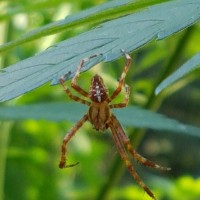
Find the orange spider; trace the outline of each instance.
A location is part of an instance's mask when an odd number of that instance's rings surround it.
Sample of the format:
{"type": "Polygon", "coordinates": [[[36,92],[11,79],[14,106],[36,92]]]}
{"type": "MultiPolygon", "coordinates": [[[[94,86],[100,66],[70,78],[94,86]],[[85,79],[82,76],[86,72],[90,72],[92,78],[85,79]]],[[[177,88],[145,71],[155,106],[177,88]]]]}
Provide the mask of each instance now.
{"type": "Polygon", "coordinates": [[[156,199],[154,195],[151,191],[145,184],[138,175],[133,166],[128,156],[127,151],[141,164],[150,167],[162,170],[170,170],[170,168],[162,167],[147,159],[141,156],[133,147],[128,138],[125,134],[123,129],[116,117],[111,111],[112,108],[119,108],[126,107],[128,103],[129,99],[130,91],[129,86],[125,84],[125,77],[128,71],[131,64],[131,58],[122,48],[122,52],[125,56],[126,60],[126,64],[122,73],[120,77],[118,86],[115,90],[111,96],[108,96],[108,91],[105,86],[101,77],[97,74],[92,78],[91,83],[90,90],[91,91],[87,92],[79,86],[77,84],[77,79],[83,66],[85,62],[98,55],[93,55],[89,57],[82,60],[79,65],[75,75],[72,80],[71,87],[82,95],[90,100],[90,102],[79,97],[73,95],[70,91],[65,85],[65,76],[60,78],[60,82],[64,88],[67,95],[73,100],[89,106],[89,110],[75,125],[65,136],[62,144],[61,153],[61,158],[59,166],[61,168],[65,168],[74,166],[78,164],[78,163],[68,165],[66,162],[66,145],[75,134],[82,125],[88,120],[92,124],[93,128],[97,130],[104,131],[108,128],[110,128],[114,142],[117,148],[122,159],[126,165],[131,174],[137,182],[151,198],[156,199]],[[114,104],[110,104],[117,96],[121,91],[124,86],[126,92],[124,100],[122,103],[114,104]]]}

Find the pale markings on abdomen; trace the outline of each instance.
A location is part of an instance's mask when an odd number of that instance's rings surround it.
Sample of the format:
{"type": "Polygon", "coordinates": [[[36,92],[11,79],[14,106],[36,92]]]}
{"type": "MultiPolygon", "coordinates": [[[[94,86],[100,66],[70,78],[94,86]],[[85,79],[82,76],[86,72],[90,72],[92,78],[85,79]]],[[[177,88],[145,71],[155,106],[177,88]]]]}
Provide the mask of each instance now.
{"type": "Polygon", "coordinates": [[[101,89],[98,84],[96,81],[96,85],[94,90],[92,91],[95,92],[94,96],[97,97],[98,102],[101,102],[101,95],[103,95],[103,93],[101,93],[101,89]]]}

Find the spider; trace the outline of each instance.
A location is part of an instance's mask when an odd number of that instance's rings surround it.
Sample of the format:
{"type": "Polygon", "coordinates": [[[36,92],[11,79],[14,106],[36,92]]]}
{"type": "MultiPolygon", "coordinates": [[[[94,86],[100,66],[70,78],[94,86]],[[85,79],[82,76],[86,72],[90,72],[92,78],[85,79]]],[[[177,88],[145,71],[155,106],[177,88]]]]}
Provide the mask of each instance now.
{"type": "Polygon", "coordinates": [[[74,166],[78,164],[78,162],[74,164],[66,164],[66,147],[68,143],[82,125],[87,121],[91,123],[94,129],[98,131],[104,131],[109,128],[110,128],[114,142],[122,159],[133,177],[136,181],[151,198],[156,200],[156,198],[149,188],[145,184],[134,169],[127,152],[142,165],[162,170],[170,170],[170,168],[160,166],[149,160],[141,156],[134,148],[130,142],[123,129],[120,123],[116,117],[111,111],[112,108],[122,108],[127,106],[129,100],[130,90],[129,86],[125,82],[125,78],[131,64],[132,59],[122,48],[121,51],[125,56],[126,62],[124,69],[119,79],[119,82],[117,87],[111,96],[108,95],[108,91],[104,84],[103,79],[97,74],[92,77],[89,93],[83,89],[77,84],[77,80],[79,76],[81,69],[84,65],[85,62],[92,58],[97,56],[97,54],[91,56],[82,60],[81,61],[73,78],[71,82],[71,87],[83,96],[88,98],[90,101],[81,98],[73,95],[69,89],[65,85],[65,76],[60,78],[60,82],[64,89],[67,95],[73,100],[89,106],[89,110],[75,125],[66,135],[64,138],[61,149],[61,158],[59,166],[61,168],[65,168],[74,166]],[[125,97],[123,102],[116,104],[111,104],[112,100],[116,98],[123,88],[125,88],[125,97]]]}

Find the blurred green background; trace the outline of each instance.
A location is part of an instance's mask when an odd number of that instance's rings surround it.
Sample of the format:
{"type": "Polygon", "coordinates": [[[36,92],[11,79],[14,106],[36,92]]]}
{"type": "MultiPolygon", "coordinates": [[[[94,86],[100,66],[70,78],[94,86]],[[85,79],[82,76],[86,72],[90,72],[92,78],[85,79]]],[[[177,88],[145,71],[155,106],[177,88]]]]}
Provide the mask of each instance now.
{"type": "MultiPolygon", "coordinates": [[[[61,122],[52,122],[43,120],[37,121],[28,119],[24,121],[6,121],[0,122],[0,200],[37,200],[41,199],[72,200],[100,199],[113,200],[131,200],[150,199],[135,182],[121,162],[109,132],[99,133],[92,129],[90,124],[86,123],[78,132],[68,146],[68,159],[70,163],[80,161],[78,166],[62,170],[58,168],[61,143],[66,132],[72,127],[73,123],[67,121],[61,122]]],[[[130,105],[136,105],[159,112],[185,123],[200,126],[200,113],[199,70],[193,72],[171,88],[157,97],[152,94],[163,72],[168,69],[168,75],[196,53],[199,49],[200,39],[200,26],[198,24],[164,40],[151,42],[133,53],[132,55],[134,62],[126,80],[131,87],[130,105]]],[[[164,166],[170,166],[172,170],[166,173],[142,167],[134,163],[135,168],[144,181],[160,200],[200,200],[200,139],[188,135],[174,134],[165,131],[139,130],[132,127],[125,127],[126,133],[132,136],[133,143],[142,155],[164,166]]],[[[2,43],[14,40],[27,32],[56,20],[63,19],[66,15],[73,14],[85,9],[106,2],[102,0],[91,1],[87,0],[67,1],[62,0],[30,1],[18,0],[14,1],[0,1],[0,39],[2,43]]],[[[58,34],[42,38],[14,48],[1,55],[0,60],[1,69],[44,50],[55,43],[76,35],[91,27],[80,27],[80,29],[65,31],[58,34]]],[[[61,86],[51,86],[47,84],[12,101],[2,103],[6,105],[38,104],[36,103],[71,101],[65,94],[61,86]]],[[[100,74],[111,91],[116,87],[118,78],[123,69],[125,60],[121,59],[113,62],[100,64],[80,76],[80,84],[89,89],[90,79],[94,73],[100,74]]],[[[66,84],[70,84],[70,80],[66,84]]]]}

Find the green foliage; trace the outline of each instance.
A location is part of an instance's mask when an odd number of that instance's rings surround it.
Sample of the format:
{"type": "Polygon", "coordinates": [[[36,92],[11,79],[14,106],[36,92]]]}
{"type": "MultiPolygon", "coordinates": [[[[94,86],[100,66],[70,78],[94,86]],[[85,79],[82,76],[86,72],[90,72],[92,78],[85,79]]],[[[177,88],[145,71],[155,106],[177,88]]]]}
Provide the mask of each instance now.
{"type": "MultiPolygon", "coordinates": [[[[155,4],[161,2],[158,0],[150,0],[147,2],[143,0],[138,1],[136,0],[123,0],[125,1],[118,0],[108,2],[90,9],[81,12],[75,15],[68,16],[64,19],[57,22],[50,23],[47,25],[30,32],[17,40],[10,42],[5,44],[0,47],[0,52],[21,44],[34,39],[51,34],[56,33],[63,30],[75,28],[85,25],[99,23],[109,19],[117,18],[117,17],[129,14],[139,9],[144,8],[147,6],[155,4]]],[[[40,2],[32,4],[30,5],[26,6],[22,5],[18,7],[12,15],[20,11],[27,11],[29,10],[33,12],[36,9],[40,9],[44,7],[53,7],[56,1],[47,1],[40,3],[40,2]]],[[[1,16],[0,15],[0,19],[3,19],[9,17],[9,13],[1,16]]]]}
{"type": "Polygon", "coordinates": [[[181,78],[189,73],[194,70],[200,67],[200,53],[198,53],[184,64],[176,71],[171,75],[165,79],[162,83],[160,83],[156,89],[156,94],[157,94],[167,87],[168,86],[179,80],[181,78]]]}
{"type": "MultiPolygon", "coordinates": [[[[41,120],[62,121],[70,121],[75,122],[79,120],[81,115],[82,117],[87,111],[86,107],[82,105],[75,103],[51,103],[39,104],[34,105],[16,106],[4,107],[0,107],[0,120],[21,120],[30,119],[41,120]]],[[[130,106],[123,109],[118,109],[113,111],[118,117],[120,121],[123,125],[141,128],[148,128],[152,129],[169,131],[176,132],[193,136],[200,137],[199,130],[200,132],[200,128],[180,123],[175,120],[166,117],[137,107],[130,106]]]]}
{"type": "MultiPolygon", "coordinates": [[[[190,199],[191,200],[196,200],[199,198],[200,194],[199,188],[200,186],[200,179],[195,179],[189,176],[184,176],[182,177],[177,179],[173,181],[159,179],[158,184],[162,183],[162,186],[166,186],[164,188],[160,188],[160,191],[164,191],[162,192],[158,192],[158,198],[161,199],[166,199],[175,200],[179,199],[186,200],[190,199]]],[[[120,190],[113,191],[113,199],[120,199],[129,200],[138,199],[149,200],[149,197],[143,193],[144,192],[138,190],[137,187],[133,186],[128,186],[130,187],[120,188],[120,190]],[[132,194],[134,190],[135,197],[134,199],[132,194]]],[[[159,184],[157,187],[159,188],[159,184]]]]}
{"type": "MultiPolygon", "coordinates": [[[[199,79],[198,70],[192,71],[199,66],[199,37],[200,29],[198,23],[200,16],[200,0],[176,0],[172,1],[154,0],[145,1],[125,0],[117,0],[106,2],[84,0],[84,1],[47,0],[42,1],[18,0],[0,2],[1,38],[4,44],[0,46],[2,74],[0,72],[0,101],[12,100],[0,104],[0,181],[0,199],[9,200],[69,199],[74,200],[92,199],[101,200],[133,200],[150,199],[135,183],[120,159],[110,136],[109,130],[104,133],[98,133],[87,123],[77,132],[77,136],[70,141],[67,153],[69,163],[80,162],[76,167],[62,170],[58,168],[60,153],[60,148],[64,135],[87,110],[85,106],[70,102],[60,85],[56,85],[60,76],[69,72],[69,80],[73,75],[81,59],[95,53],[103,53],[86,63],[84,70],[90,70],[80,75],[79,83],[84,89],[89,90],[90,80],[94,73],[101,74],[110,93],[116,88],[117,80],[123,70],[124,59],[113,61],[122,55],[119,49],[123,48],[128,52],[135,50],[133,56],[133,63],[125,82],[131,86],[130,102],[127,108],[113,110],[133,144],[142,155],[162,165],[171,167],[173,171],[164,173],[140,167],[137,163],[133,163],[136,170],[144,181],[160,200],[186,199],[198,200],[200,196],[199,191],[199,178],[193,178],[199,175],[199,127],[200,106],[199,79]],[[53,86],[44,84],[51,81],[53,86]],[[155,96],[155,87],[157,92],[163,91],[155,96]],[[93,68],[96,63],[100,64],[93,68]]],[[[115,102],[123,101],[124,91],[115,102]]],[[[70,81],[65,83],[70,86],[70,81]]]]}
{"type": "MultiPolygon", "coordinates": [[[[96,28],[85,33],[54,45],[50,48],[35,56],[17,63],[5,69],[3,73],[0,74],[0,100],[5,101],[16,97],[42,85],[47,82],[52,81],[52,84],[57,84],[60,77],[64,74],[68,74],[67,78],[71,78],[76,70],[78,63],[82,58],[87,57],[92,54],[99,54],[99,55],[86,64],[84,70],[86,70],[98,63],[102,61],[111,61],[123,55],[119,49],[124,49],[128,52],[135,50],[153,39],[163,39],[176,32],[190,25],[200,19],[200,11],[197,3],[186,0],[176,0],[178,1],[169,2],[153,6],[148,9],[113,20],[100,25],[96,28]],[[8,78],[12,75],[12,79],[8,78]]],[[[57,25],[50,25],[50,28],[54,29],[57,25]]],[[[74,20],[79,20],[81,16],[80,16],[74,20]]],[[[115,8],[115,0],[113,5],[115,8]]],[[[128,6],[125,10],[129,10],[128,6]]],[[[68,20],[63,23],[68,23],[68,20]]]]}

